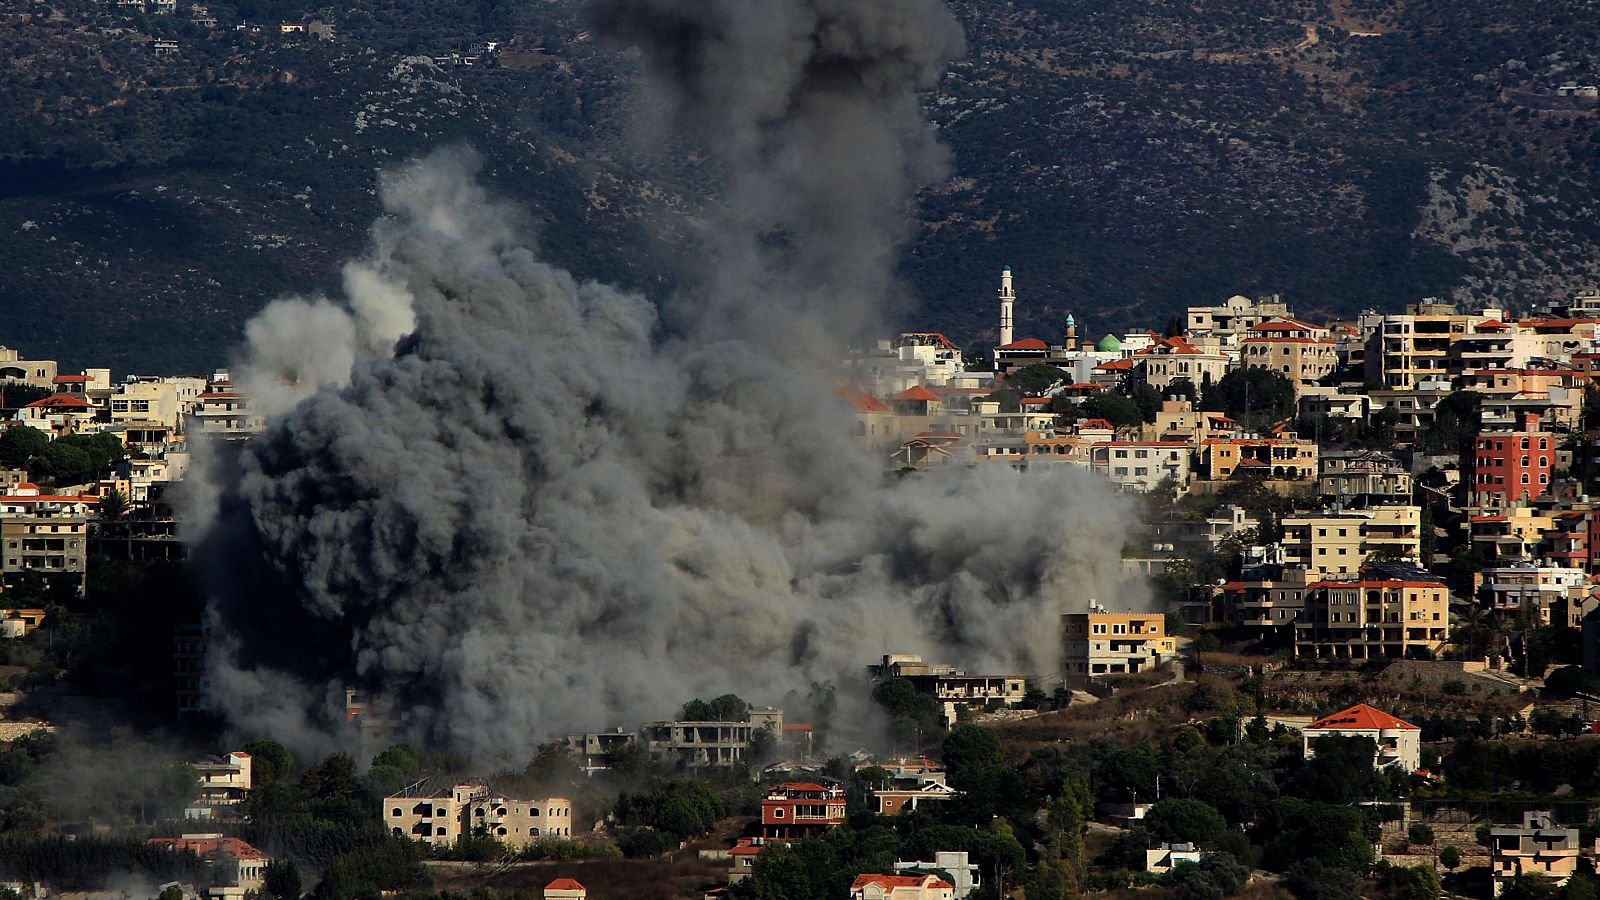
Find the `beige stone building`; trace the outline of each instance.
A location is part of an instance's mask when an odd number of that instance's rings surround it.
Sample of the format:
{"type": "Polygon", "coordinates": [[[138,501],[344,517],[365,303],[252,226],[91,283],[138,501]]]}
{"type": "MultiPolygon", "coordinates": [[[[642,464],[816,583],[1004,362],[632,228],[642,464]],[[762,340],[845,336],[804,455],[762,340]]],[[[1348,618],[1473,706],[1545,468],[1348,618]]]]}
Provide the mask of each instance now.
{"type": "Polygon", "coordinates": [[[1339,659],[1400,658],[1433,658],[1442,648],[1449,634],[1448,588],[1441,582],[1376,579],[1352,581],[1325,581],[1311,584],[1295,633],[1296,656],[1339,659]]]}
{"type": "Polygon", "coordinates": [[[1213,337],[1226,346],[1237,346],[1240,339],[1249,333],[1250,328],[1265,321],[1290,315],[1289,306],[1276,294],[1256,300],[1240,295],[1235,295],[1216,306],[1192,306],[1187,309],[1187,332],[1197,338],[1213,337]]]}
{"type": "Polygon", "coordinates": [[[1063,614],[1062,618],[1066,684],[1072,687],[1084,687],[1106,676],[1137,673],[1150,670],[1175,655],[1175,640],[1165,634],[1164,616],[1159,613],[1132,614],[1108,613],[1095,608],[1091,602],[1091,612],[1063,614]]]}
{"type": "Polygon", "coordinates": [[[32,360],[24,359],[19,351],[11,348],[0,346],[0,385],[9,382],[19,382],[42,388],[51,388],[58,373],[56,360],[32,360]]]}
{"type": "Polygon", "coordinates": [[[1418,560],[1420,556],[1421,512],[1418,507],[1407,505],[1387,505],[1358,510],[1345,510],[1287,516],[1283,519],[1285,564],[1304,567],[1316,578],[1347,576],[1354,577],[1373,554],[1388,559],[1418,560]]]}
{"type": "Polygon", "coordinates": [[[1240,364],[1244,367],[1270,370],[1281,374],[1299,389],[1305,386],[1317,384],[1338,367],[1337,344],[1328,331],[1298,320],[1283,318],[1266,321],[1251,327],[1240,347],[1240,364]]]}
{"type": "Polygon", "coordinates": [[[1579,859],[1585,849],[1579,829],[1557,826],[1551,811],[1530,811],[1524,813],[1521,827],[1503,827],[1490,829],[1490,865],[1494,896],[1498,897],[1518,875],[1537,875],[1553,880],[1556,886],[1564,885],[1576,871],[1579,859]]]}
{"type": "Polygon", "coordinates": [[[1474,331],[1482,321],[1499,317],[1496,311],[1460,314],[1452,304],[1431,300],[1408,305],[1402,315],[1364,315],[1359,325],[1365,337],[1365,379],[1370,382],[1379,382],[1391,389],[1412,390],[1424,382],[1449,383],[1449,351],[1453,342],[1474,331]]]}
{"type": "Polygon", "coordinates": [[[468,780],[443,789],[429,790],[426,786],[384,799],[384,825],[391,833],[432,845],[449,845],[463,836],[487,834],[516,849],[548,838],[567,838],[572,836],[572,802],[566,798],[516,799],[497,794],[486,782],[468,780]]]}
{"type": "Polygon", "coordinates": [[[1201,348],[1181,337],[1159,339],[1149,347],[1134,353],[1134,370],[1159,391],[1166,391],[1174,382],[1185,381],[1199,388],[1207,381],[1217,382],[1225,375],[1230,365],[1230,356],[1223,352],[1201,348]]]}
{"type": "Polygon", "coordinates": [[[1250,474],[1273,479],[1303,480],[1316,477],[1318,469],[1318,447],[1314,441],[1300,439],[1291,433],[1283,437],[1265,438],[1208,439],[1199,444],[1199,472],[1206,480],[1227,480],[1237,474],[1250,474]]]}

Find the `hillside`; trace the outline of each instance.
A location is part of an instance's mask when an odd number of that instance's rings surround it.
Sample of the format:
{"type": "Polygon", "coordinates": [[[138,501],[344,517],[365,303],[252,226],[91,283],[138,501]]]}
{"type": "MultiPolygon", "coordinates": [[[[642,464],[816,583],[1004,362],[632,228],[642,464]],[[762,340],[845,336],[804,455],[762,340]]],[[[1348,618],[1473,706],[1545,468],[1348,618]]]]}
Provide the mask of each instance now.
{"type": "MultiPolygon", "coordinates": [[[[1433,0],[1245,0],[1209,5],[1141,0],[952,0],[971,46],[927,105],[954,150],[954,174],[919,200],[919,228],[903,269],[921,304],[902,324],[945,329],[964,342],[993,340],[993,278],[1002,261],[1018,268],[1021,333],[1054,334],[1069,308],[1090,333],[1162,321],[1187,304],[1237,293],[1283,292],[1305,315],[1348,313],[1437,294],[1522,308],[1600,281],[1600,112],[1591,100],[1556,96],[1558,84],[1599,82],[1600,20],[1594,0],[1544,0],[1500,6],[1433,0]]],[[[468,141],[485,157],[486,178],[528,206],[547,254],[582,275],[663,291],[680,237],[694,226],[700,175],[677,148],[651,150],[627,127],[631,60],[596,46],[578,22],[573,0],[488,0],[475,4],[356,0],[334,12],[276,0],[209,4],[219,27],[201,28],[187,6],[169,16],[91,0],[0,0],[0,108],[13,127],[0,133],[0,305],[7,313],[0,342],[59,357],[67,364],[175,372],[220,365],[249,313],[283,291],[336,288],[339,263],[361,245],[375,210],[375,169],[442,143],[468,141]],[[332,21],[335,40],[276,33],[279,21],[332,21]],[[475,55],[486,40],[499,43],[499,65],[456,65],[450,53],[475,55]],[[179,41],[177,53],[155,55],[152,37],[179,41]]]]}

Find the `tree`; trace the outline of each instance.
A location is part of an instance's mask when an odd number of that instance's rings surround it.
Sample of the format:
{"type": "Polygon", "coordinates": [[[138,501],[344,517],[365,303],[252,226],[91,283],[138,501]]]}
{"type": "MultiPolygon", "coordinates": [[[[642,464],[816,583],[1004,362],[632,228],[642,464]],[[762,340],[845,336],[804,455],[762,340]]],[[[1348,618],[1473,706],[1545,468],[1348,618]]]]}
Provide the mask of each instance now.
{"type": "Polygon", "coordinates": [[[35,459],[41,457],[51,442],[43,432],[26,425],[13,425],[0,434],[0,467],[15,469],[30,469],[35,459]]]}
{"type": "Polygon", "coordinates": [[[1229,371],[1207,391],[1202,399],[1202,405],[1207,410],[1223,412],[1236,419],[1251,415],[1273,421],[1291,417],[1295,409],[1295,391],[1293,383],[1279,372],[1261,368],[1242,368],[1229,371]]]}
{"type": "Polygon", "coordinates": [[[1035,363],[1008,374],[1006,384],[1024,396],[1039,396],[1058,384],[1067,383],[1070,379],[1069,374],[1060,368],[1042,363],[1035,363]]]}
{"type": "Polygon", "coordinates": [[[296,767],[296,763],[292,755],[283,745],[275,741],[263,739],[247,742],[244,746],[244,750],[252,755],[252,779],[257,786],[271,784],[292,775],[296,767]]]}
{"type": "Polygon", "coordinates": [[[1449,870],[1453,871],[1461,864],[1461,854],[1456,846],[1447,846],[1440,850],[1438,857],[1440,864],[1445,866],[1449,870]]]}
{"type": "Polygon", "coordinates": [[[1139,425],[1144,421],[1143,414],[1138,405],[1133,400],[1117,394],[1104,393],[1087,399],[1076,407],[1078,417],[1084,419],[1100,418],[1105,420],[1114,426],[1123,427],[1139,425]]]}
{"type": "Polygon", "coordinates": [[[697,699],[685,704],[682,711],[682,720],[689,721],[741,722],[745,720],[748,710],[748,706],[745,701],[733,694],[725,694],[708,702],[697,699]]]}
{"type": "Polygon", "coordinates": [[[297,900],[301,896],[302,882],[300,870],[293,860],[282,860],[274,859],[267,864],[263,871],[263,894],[276,900],[297,900]]]}
{"type": "Polygon", "coordinates": [[[935,734],[940,730],[943,718],[942,707],[936,698],[918,691],[913,682],[904,678],[889,678],[878,682],[873,688],[871,696],[874,702],[884,709],[890,719],[891,731],[897,741],[908,743],[918,742],[922,736],[935,734]]]}
{"type": "Polygon", "coordinates": [[[1189,799],[1164,799],[1154,804],[1147,812],[1144,821],[1144,826],[1159,841],[1170,843],[1192,842],[1204,846],[1212,845],[1227,829],[1227,823],[1223,816],[1209,805],[1199,800],[1189,799]]]}
{"type": "Polygon", "coordinates": [[[954,729],[945,738],[941,746],[944,763],[953,776],[966,768],[999,764],[1001,747],[998,733],[991,729],[972,725],[962,725],[954,729]]]}
{"type": "Polygon", "coordinates": [[[1289,869],[1286,884],[1299,900],[1361,900],[1360,879],[1356,873],[1344,868],[1325,865],[1320,859],[1310,858],[1296,863],[1289,869]]]}
{"type": "Polygon", "coordinates": [[[1408,826],[1407,839],[1410,844],[1431,844],[1434,840],[1434,831],[1425,823],[1416,820],[1408,826]]]}

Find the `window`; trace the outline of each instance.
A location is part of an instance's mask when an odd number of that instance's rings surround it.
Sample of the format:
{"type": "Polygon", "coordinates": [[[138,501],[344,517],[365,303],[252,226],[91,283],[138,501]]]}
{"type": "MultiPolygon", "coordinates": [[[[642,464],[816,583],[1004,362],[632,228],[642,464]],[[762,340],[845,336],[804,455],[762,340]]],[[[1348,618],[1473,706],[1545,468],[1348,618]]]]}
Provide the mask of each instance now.
{"type": "Polygon", "coordinates": [[[402,814],[402,809],[398,807],[392,809],[391,813],[392,817],[400,817],[402,814]]]}
{"type": "Polygon", "coordinates": [[[1523,456],[1522,455],[1520,465],[1526,467],[1530,465],[1530,458],[1527,456],[1523,456]]]}
{"type": "Polygon", "coordinates": [[[1093,634],[1106,634],[1106,626],[1103,624],[1095,624],[1093,627],[1093,634]]]}
{"type": "Polygon", "coordinates": [[[785,817],[785,811],[781,808],[775,808],[772,813],[774,819],[781,819],[785,817]]]}
{"type": "Polygon", "coordinates": [[[1521,478],[1521,484],[1526,485],[1530,484],[1530,477],[1528,473],[1522,473],[1521,478]]]}

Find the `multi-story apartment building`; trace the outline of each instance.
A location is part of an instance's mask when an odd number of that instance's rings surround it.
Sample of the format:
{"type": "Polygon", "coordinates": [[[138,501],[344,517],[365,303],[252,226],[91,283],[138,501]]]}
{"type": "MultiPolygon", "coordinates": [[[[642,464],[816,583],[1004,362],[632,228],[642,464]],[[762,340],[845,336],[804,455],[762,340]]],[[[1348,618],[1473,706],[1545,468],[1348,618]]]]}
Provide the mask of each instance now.
{"type": "Polygon", "coordinates": [[[93,495],[63,495],[45,494],[34,484],[25,482],[10,487],[0,498],[0,569],[8,581],[21,573],[30,572],[70,581],[81,596],[85,588],[88,537],[87,532],[88,513],[99,500],[93,495]]]}
{"type": "Polygon", "coordinates": [[[1581,618],[1595,605],[1588,592],[1588,575],[1583,569],[1533,562],[1485,568],[1480,571],[1481,581],[1478,591],[1479,602],[1489,609],[1510,615],[1525,612],[1541,624],[1568,627],[1581,627],[1581,618]]]}
{"type": "Polygon", "coordinates": [[[942,705],[946,722],[953,725],[961,708],[981,710],[993,703],[1012,707],[1024,700],[1026,680],[1022,675],[969,674],[952,665],[926,663],[919,654],[885,654],[879,664],[868,665],[868,673],[875,679],[898,678],[907,680],[919,692],[935,697],[942,705]]]}
{"type": "Polygon", "coordinates": [[[517,799],[501,795],[483,781],[465,781],[446,788],[430,789],[424,784],[384,799],[384,824],[391,834],[433,845],[449,845],[465,835],[484,834],[494,837],[511,847],[522,847],[550,837],[570,837],[572,833],[572,803],[565,798],[517,799]]]}
{"type": "Polygon", "coordinates": [[[1457,377],[1467,371],[1489,369],[1518,368],[1525,366],[1534,354],[1535,338],[1531,333],[1524,332],[1515,324],[1495,319],[1486,319],[1474,325],[1451,344],[1447,352],[1447,369],[1452,377],[1457,377]]]}
{"type": "Polygon", "coordinates": [[[1303,386],[1318,384],[1338,367],[1337,344],[1328,331],[1294,319],[1273,319],[1251,327],[1241,346],[1240,363],[1243,367],[1265,369],[1280,373],[1294,385],[1297,391],[1303,386]]]}
{"type": "Polygon", "coordinates": [[[767,707],[751,707],[746,720],[737,722],[685,721],[663,721],[646,724],[644,731],[645,746],[654,757],[673,760],[688,767],[719,766],[735,765],[743,761],[752,744],[762,732],[768,732],[774,747],[782,737],[784,729],[783,710],[767,707]]]}
{"type": "Polygon", "coordinates": [[[1305,609],[1308,586],[1305,569],[1286,569],[1280,578],[1269,580],[1242,580],[1226,582],[1217,593],[1218,608],[1215,615],[1218,620],[1251,629],[1264,638],[1275,633],[1290,635],[1305,609]]]}
{"type": "Polygon", "coordinates": [[[1386,505],[1357,510],[1332,510],[1287,516],[1283,519],[1285,565],[1306,568],[1313,578],[1355,576],[1374,553],[1381,559],[1407,559],[1415,561],[1420,558],[1421,512],[1419,507],[1407,505],[1386,505]]]}
{"type": "Polygon", "coordinates": [[[1467,334],[1485,318],[1498,318],[1495,311],[1478,314],[1460,314],[1452,304],[1429,300],[1407,306],[1403,315],[1366,315],[1361,318],[1361,330],[1366,337],[1365,378],[1368,382],[1378,382],[1392,389],[1412,390],[1427,382],[1449,384],[1449,348],[1454,341],[1467,334]]]}
{"type": "Polygon", "coordinates": [[[244,750],[234,750],[219,759],[208,759],[192,765],[199,779],[199,797],[195,807],[202,809],[211,809],[235,805],[241,802],[253,787],[253,756],[244,750]]]}
{"type": "Polygon", "coordinates": [[[1147,442],[1116,442],[1096,443],[1091,449],[1091,468],[1111,480],[1120,491],[1142,493],[1152,491],[1170,478],[1181,492],[1189,481],[1192,447],[1186,442],[1151,441],[1147,442]]]}
{"type": "Polygon", "coordinates": [[[1433,658],[1443,646],[1449,631],[1448,589],[1442,582],[1380,578],[1365,578],[1354,581],[1322,581],[1309,585],[1304,610],[1295,630],[1295,652],[1297,656],[1340,659],[1399,658],[1433,658]]]}
{"type": "Polygon", "coordinates": [[[761,831],[764,839],[791,840],[809,837],[840,826],[845,822],[846,802],[842,788],[807,782],[783,783],[771,789],[762,800],[761,817],[761,831]]]}
{"type": "Polygon", "coordinates": [[[1237,346],[1241,338],[1247,335],[1252,327],[1268,320],[1291,316],[1288,304],[1275,294],[1256,300],[1240,295],[1230,297],[1220,305],[1208,307],[1188,307],[1186,332],[1196,337],[1211,337],[1219,341],[1222,346],[1237,346]]]}
{"type": "Polygon", "coordinates": [[[1523,875],[1543,876],[1558,886],[1564,885],[1576,871],[1585,847],[1579,829],[1559,826],[1550,811],[1529,811],[1524,813],[1521,827],[1490,828],[1490,866],[1494,897],[1499,897],[1514,878],[1523,875]]]}
{"type": "Polygon", "coordinates": [[[1382,769],[1395,766],[1403,773],[1415,772],[1421,765],[1421,730],[1419,726],[1365,704],[1358,704],[1318,720],[1302,730],[1303,756],[1308,759],[1315,756],[1317,741],[1330,736],[1369,738],[1375,745],[1373,768],[1382,769]]]}
{"type": "Polygon", "coordinates": [[[1115,614],[1106,612],[1091,603],[1091,612],[1063,614],[1062,618],[1065,659],[1065,681],[1071,687],[1084,687],[1110,675],[1133,674],[1152,669],[1175,655],[1175,640],[1165,633],[1164,616],[1159,613],[1133,614],[1115,614]]]}
{"type": "Polygon", "coordinates": [[[1198,519],[1174,518],[1152,522],[1147,530],[1157,552],[1167,552],[1184,556],[1199,556],[1215,551],[1224,539],[1251,532],[1263,523],[1242,506],[1225,504],[1206,517],[1198,519]]]}
{"type": "Polygon", "coordinates": [[[265,418],[252,410],[248,398],[236,391],[227,373],[218,373],[208,384],[207,389],[196,397],[189,410],[186,428],[188,433],[214,435],[232,439],[251,437],[265,428],[265,418]]]}
{"type": "Polygon", "coordinates": [[[1266,438],[1212,438],[1202,441],[1199,448],[1199,471],[1206,480],[1228,480],[1238,471],[1268,478],[1299,480],[1316,477],[1318,469],[1318,447],[1314,441],[1300,439],[1291,432],[1280,437],[1266,438]]]}
{"type": "Polygon", "coordinates": [[[1166,391],[1174,382],[1185,381],[1198,388],[1205,383],[1218,381],[1225,375],[1231,364],[1231,357],[1225,353],[1199,347],[1182,337],[1160,338],[1149,347],[1139,351],[1133,355],[1135,374],[1159,391],[1166,391]]]}
{"type": "Polygon", "coordinates": [[[1540,428],[1537,416],[1525,416],[1520,431],[1482,432],[1475,439],[1471,462],[1470,501],[1478,509],[1496,509],[1523,504],[1548,491],[1555,465],[1556,435],[1540,428]]]}
{"type": "Polygon", "coordinates": [[[1330,451],[1322,453],[1319,461],[1318,494],[1331,501],[1350,506],[1361,506],[1410,502],[1413,492],[1413,481],[1410,471],[1395,456],[1374,450],[1354,450],[1350,451],[1330,451]]]}

